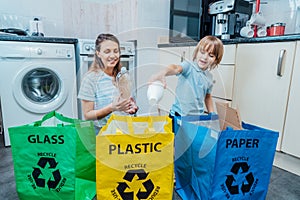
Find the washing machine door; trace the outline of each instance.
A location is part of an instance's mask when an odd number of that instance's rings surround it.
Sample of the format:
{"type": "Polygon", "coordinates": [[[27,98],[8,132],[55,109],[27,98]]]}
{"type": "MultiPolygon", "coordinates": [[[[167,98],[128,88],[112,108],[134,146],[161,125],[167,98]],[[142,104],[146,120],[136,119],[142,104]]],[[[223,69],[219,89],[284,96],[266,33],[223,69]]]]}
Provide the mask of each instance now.
{"type": "Polygon", "coordinates": [[[49,67],[45,66],[30,66],[19,72],[16,77],[14,82],[13,91],[14,97],[18,104],[25,109],[30,112],[39,113],[46,113],[55,110],[61,106],[65,101],[67,97],[67,92],[65,88],[63,80],[57,72],[49,67]]]}

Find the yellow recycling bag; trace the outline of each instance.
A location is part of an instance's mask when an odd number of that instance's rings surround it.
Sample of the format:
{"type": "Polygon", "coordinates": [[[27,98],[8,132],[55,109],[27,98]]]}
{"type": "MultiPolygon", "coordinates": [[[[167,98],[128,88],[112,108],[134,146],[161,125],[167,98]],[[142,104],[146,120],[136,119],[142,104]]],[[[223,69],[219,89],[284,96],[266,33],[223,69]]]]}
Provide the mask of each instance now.
{"type": "Polygon", "coordinates": [[[96,179],[97,199],[109,199],[132,200],[144,199],[159,200],[171,200],[173,195],[174,173],[174,135],[172,132],[172,124],[171,119],[167,116],[141,116],[137,117],[125,116],[119,116],[113,114],[97,136],[96,141],[96,179]]]}

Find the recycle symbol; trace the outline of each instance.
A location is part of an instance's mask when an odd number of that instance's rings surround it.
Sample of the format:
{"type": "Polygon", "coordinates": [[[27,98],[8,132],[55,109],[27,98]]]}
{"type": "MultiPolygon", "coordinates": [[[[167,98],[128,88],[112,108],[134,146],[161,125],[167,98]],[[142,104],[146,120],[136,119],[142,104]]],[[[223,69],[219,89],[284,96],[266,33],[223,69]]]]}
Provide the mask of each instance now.
{"type": "Polygon", "coordinates": [[[240,177],[243,179],[242,184],[240,188],[243,194],[249,192],[254,182],[254,177],[252,173],[252,172],[247,173],[249,170],[250,166],[245,162],[237,162],[232,166],[231,171],[234,175],[227,175],[227,178],[225,183],[227,187],[229,192],[233,195],[235,194],[239,194],[239,185],[235,185],[236,181],[235,177],[240,177]],[[241,172],[240,170],[241,168],[241,172]]]}
{"type": "Polygon", "coordinates": [[[52,172],[50,177],[47,181],[47,185],[50,191],[50,188],[55,189],[58,185],[62,177],[59,171],[59,169],[55,169],[58,163],[56,162],[54,158],[41,157],[39,161],[38,162],[38,169],[37,167],[33,167],[34,170],[33,170],[32,174],[33,178],[35,181],[37,186],[40,187],[45,187],[46,183],[46,179],[44,177],[45,174],[42,173],[46,171],[47,170],[51,172],[52,172]],[[46,166],[48,162],[49,166],[47,169],[46,166]]]}
{"type": "MultiPolygon", "coordinates": [[[[124,176],[123,179],[131,183],[136,175],[138,177],[138,181],[142,181],[144,180],[146,181],[142,182],[143,188],[140,188],[137,193],[136,196],[138,199],[147,199],[153,190],[154,189],[154,185],[151,180],[151,179],[146,180],[147,177],[149,173],[146,173],[143,169],[140,169],[136,170],[128,170],[124,176]]],[[[128,190],[130,189],[129,185],[125,182],[118,182],[117,190],[122,198],[124,200],[133,200],[134,198],[134,191],[125,191],[126,189],[128,190]]]]}

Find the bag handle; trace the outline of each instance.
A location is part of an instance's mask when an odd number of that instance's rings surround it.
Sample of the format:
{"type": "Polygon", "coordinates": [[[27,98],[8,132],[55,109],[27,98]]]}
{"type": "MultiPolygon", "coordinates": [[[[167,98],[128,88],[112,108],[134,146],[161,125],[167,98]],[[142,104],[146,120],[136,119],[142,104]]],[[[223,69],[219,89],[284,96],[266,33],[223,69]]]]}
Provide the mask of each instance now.
{"type": "MultiPolygon", "coordinates": [[[[110,122],[114,120],[121,121],[123,121],[127,123],[128,127],[129,134],[134,134],[134,127],[133,123],[132,118],[131,116],[124,116],[112,114],[107,123],[108,124],[112,123],[110,122]]],[[[116,129],[116,133],[119,134],[124,134],[121,129],[117,128],[116,129]]]]}
{"type": "Polygon", "coordinates": [[[61,121],[70,123],[74,123],[74,119],[68,118],[59,113],[58,113],[55,111],[51,111],[51,112],[45,115],[42,119],[42,121],[45,121],[53,117],[54,117],[60,120],[61,121]]]}
{"type": "MultiPolygon", "coordinates": [[[[41,126],[43,123],[44,122],[54,117],[60,121],[63,122],[72,124],[76,121],[74,119],[68,118],[59,113],[56,112],[56,111],[52,111],[48,113],[42,118],[42,120],[37,121],[33,123],[33,126],[41,126]]],[[[57,124],[58,128],[59,127],[65,126],[64,125],[62,122],[61,124],[57,124]]]]}
{"type": "MultiPolygon", "coordinates": [[[[158,121],[164,121],[169,117],[165,116],[142,116],[136,117],[128,116],[124,116],[112,114],[107,123],[101,130],[102,133],[104,133],[109,129],[109,125],[110,125],[112,121],[121,121],[126,123],[128,128],[128,134],[133,135],[135,134],[134,128],[135,130],[135,126],[134,124],[139,122],[146,123],[147,123],[147,127],[146,128],[145,126],[144,133],[155,133],[156,131],[154,127],[154,123],[158,121]]],[[[115,132],[116,130],[116,134],[124,134],[120,128],[116,127],[115,132]]],[[[171,125],[171,119],[169,118],[167,123],[170,123],[171,125]]]]}

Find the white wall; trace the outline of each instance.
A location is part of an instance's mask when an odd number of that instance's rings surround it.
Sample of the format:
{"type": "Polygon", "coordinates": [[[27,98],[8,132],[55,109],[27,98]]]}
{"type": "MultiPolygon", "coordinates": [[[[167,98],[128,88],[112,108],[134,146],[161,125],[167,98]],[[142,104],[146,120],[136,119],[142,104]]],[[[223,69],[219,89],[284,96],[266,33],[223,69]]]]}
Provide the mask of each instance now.
{"type": "Polygon", "coordinates": [[[85,38],[90,38],[94,39],[100,32],[110,32],[116,35],[125,32],[131,31],[140,28],[151,27],[168,28],[169,8],[170,0],[42,0],[0,0],[0,28],[9,28],[11,27],[25,29],[29,29],[29,21],[36,17],[38,17],[43,23],[45,36],[85,38]]]}
{"type": "MultiPolygon", "coordinates": [[[[0,28],[7,28],[11,27],[25,29],[29,29],[29,21],[36,17],[40,18],[43,23],[43,27],[45,36],[54,37],[64,37],[94,39],[99,33],[108,32],[115,34],[122,41],[137,39],[138,43],[138,86],[140,90],[147,90],[146,85],[147,81],[142,75],[150,71],[155,66],[159,65],[158,60],[158,56],[157,41],[159,36],[168,36],[170,0],[0,0],[0,28]]],[[[272,23],[281,22],[287,23],[286,29],[286,33],[300,32],[300,19],[299,8],[300,0],[262,0],[261,9],[267,21],[267,25],[272,23]]],[[[137,100],[142,102],[146,97],[142,97],[137,100]]],[[[148,108],[142,108],[142,112],[144,112],[148,108]]]]}
{"type": "MultiPolygon", "coordinates": [[[[170,0],[41,0],[0,0],[0,28],[6,28],[11,27],[25,29],[29,29],[29,21],[36,17],[40,18],[43,22],[44,32],[45,36],[64,37],[87,38],[93,39],[101,32],[110,32],[118,35],[125,32],[146,28],[158,28],[167,29],[169,25],[169,8],[170,0]]],[[[261,0],[261,10],[266,19],[267,25],[278,22],[286,22],[286,33],[300,32],[300,0],[261,0]]],[[[156,36],[161,33],[159,29],[155,34],[148,35],[147,39],[140,42],[151,44],[157,41],[156,36]]]]}
{"type": "Polygon", "coordinates": [[[19,28],[24,30],[29,28],[29,21],[36,17],[37,17],[43,21],[44,32],[48,35],[58,35],[62,36],[64,34],[63,29],[63,13],[62,0],[45,0],[41,1],[35,0],[0,0],[1,5],[0,8],[0,28],[19,28]],[[49,4],[51,6],[49,9],[49,4]]]}
{"type": "Polygon", "coordinates": [[[266,25],[268,26],[275,23],[280,22],[286,23],[285,34],[287,34],[300,33],[300,0],[271,0],[265,1],[267,0],[261,0],[260,10],[263,14],[266,20],[266,25]]]}

